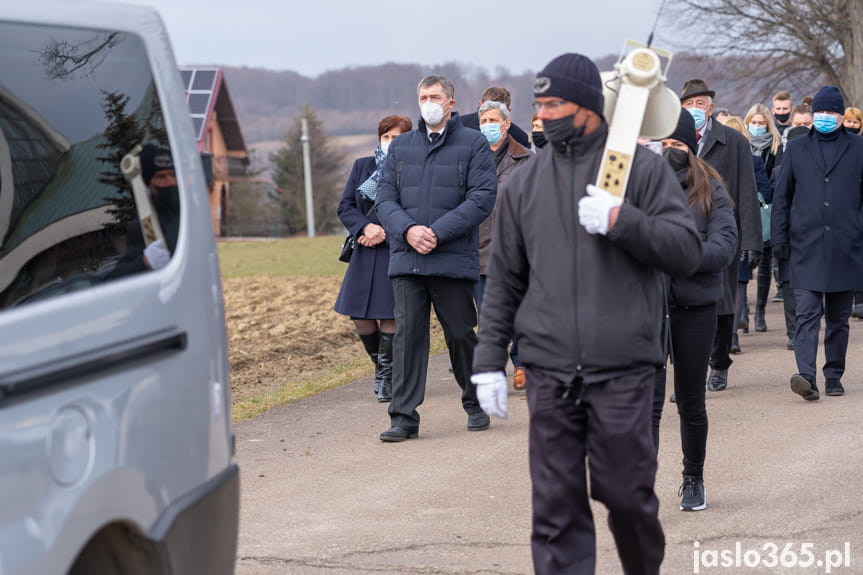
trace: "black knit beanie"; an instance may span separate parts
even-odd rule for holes
[[[827,85],[820,88],[813,98],[812,105],[812,111],[816,113],[819,112],[833,112],[844,115],[845,109],[844,100],[837,86]]]
[[[170,152],[159,147],[153,144],[146,144],[143,148],[139,156],[141,168],[141,174],[145,185],[149,186],[152,177],[157,171],[166,169],[173,170],[174,166]]]
[[[681,108],[678,123],[675,130],[668,138],[679,140],[687,145],[693,154],[697,154],[697,139],[694,119],[690,112],[685,108]]]
[[[585,107],[603,116],[604,99],[600,74],[595,64],[588,58],[580,54],[566,53],[551,60],[537,76],[534,87],[534,97],[559,97],[563,99]]]

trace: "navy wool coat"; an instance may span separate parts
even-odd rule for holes
[[[827,293],[863,289],[863,138],[847,133],[842,127],[839,132],[831,160],[825,164],[816,130],[788,142],[782,161],[773,200],[771,227],[771,244],[776,245],[786,243],[790,248],[789,269],[791,288]]]
[[[348,266],[334,309],[338,313],[361,319],[394,319],[394,298],[391,280],[388,276],[389,248],[387,240],[374,247],[366,247],[357,243]],[[337,210],[339,219],[354,237],[359,237],[367,224],[371,223],[380,224],[371,201],[362,196],[358,189],[361,184],[366,181],[375,169],[374,156],[356,159],[350,174]]]

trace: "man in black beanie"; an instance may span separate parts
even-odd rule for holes
[[[536,574],[594,573],[596,534],[589,505],[586,461],[590,461],[590,494],[608,507],[610,525],[625,574],[657,574],[664,554],[664,535],[658,519],[658,500],[653,490],[656,462],[651,430],[651,409],[654,374],[665,359],[660,333],[664,299],[662,273],[688,276],[698,268],[702,253],[701,241],[675,173],[661,157],[639,145],[634,155],[625,203],[595,186],[608,133],[600,75],[594,63],[583,55],[568,53],[554,59],[536,76],[534,105],[550,144],[531,157],[501,186],[473,371],[479,403],[490,416],[506,417],[507,383],[505,372],[507,345],[515,333],[519,338],[520,358],[525,366],[530,417],[529,454],[533,494],[532,552]]]
[[[849,320],[855,290],[863,289],[863,252],[860,248],[863,232],[863,138],[847,133],[843,127],[844,99],[836,86],[824,86],[815,95],[812,104],[814,130],[805,135],[787,142],[773,199],[771,234],[775,255],[781,261],[787,261],[791,287],[796,299],[796,325],[794,347],[797,371],[790,379],[791,389],[806,400],[818,400],[820,396],[816,381],[816,360],[821,318],[825,318],[824,363],[825,393],[829,396],[840,396],[845,393],[841,378],[844,373],[849,331]]]

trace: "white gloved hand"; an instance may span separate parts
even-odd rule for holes
[[[478,373],[471,376],[471,381],[476,387],[476,393],[479,404],[483,410],[487,415],[503,419],[507,418],[507,381],[506,374],[502,371],[490,372]]]
[[[588,233],[606,235],[609,228],[609,213],[612,208],[622,205],[622,199],[611,194],[589,183],[586,188],[588,195],[579,199],[579,221],[585,228]]]
[[[159,239],[150,244],[144,251],[144,255],[146,262],[152,270],[157,270],[163,268],[169,263],[171,256],[170,252],[166,248],[163,240]]]

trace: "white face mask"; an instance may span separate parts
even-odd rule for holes
[[[421,115],[426,124],[432,126],[439,125],[443,119],[444,113],[443,107],[439,104],[431,102],[426,102],[421,105]]]
[[[390,145],[390,142],[381,142],[380,145],[382,153],[385,155],[388,153],[388,149]]]

